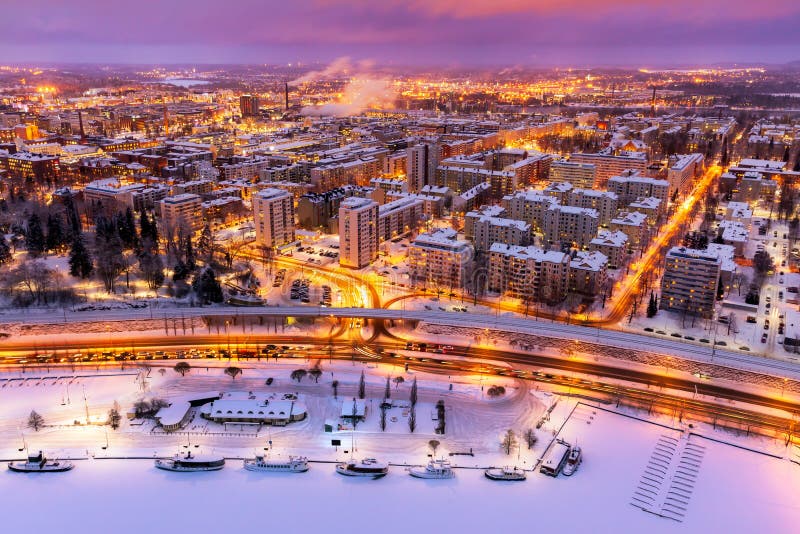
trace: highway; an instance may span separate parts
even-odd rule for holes
[[[566,324],[515,316],[454,312],[365,308],[332,308],[309,306],[249,307],[216,306],[203,308],[180,308],[165,310],[142,309],[75,312],[64,311],[61,316],[50,314],[18,313],[1,315],[0,322],[20,321],[29,324],[49,324],[63,322],[99,322],[159,319],[166,317],[213,317],[230,318],[236,323],[239,317],[301,317],[360,318],[385,321],[392,320],[420,321],[443,326],[476,328],[486,330],[581,341],[611,347],[646,351],[703,363],[712,363],[746,371],[800,380],[800,366],[790,361],[772,359],[705,346],[638,334],[572,324]],[[31,341],[0,340],[0,350],[22,350],[21,342],[30,349]]]

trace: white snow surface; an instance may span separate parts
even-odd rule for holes
[[[292,369],[303,365],[298,361],[249,369],[233,382],[218,369],[194,368],[184,379],[172,372],[151,374],[147,394],[168,397],[206,390],[297,391],[309,405],[309,419],[281,429],[219,435],[220,427],[196,420],[190,424],[192,448],[198,453],[222,453],[229,459],[223,471],[206,473],[172,473],[156,470],[150,457],[172,455],[188,443],[185,435],[151,434],[152,423],[139,426],[125,422],[119,431],[108,430],[109,448],[103,451],[104,427],[70,424],[85,415],[84,388],[90,415],[103,414],[116,398],[125,411],[140,394],[134,375],[78,378],[69,386],[70,403],[62,405],[66,379],[13,381],[0,388],[0,458],[19,457],[20,430],[32,448],[77,458],[75,470],[62,474],[28,475],[0,470],[0,507],[4,532],[127,533],[156,532],[319,532],[327,530],[372,533],[445,532],[480,533],[526,529],[548,532],[793,532],[800,517],[800,465],[692,435],[688,441],[705,449],[682,523],[644,512],[630,504],[658,441],[665,438],[687,441],[668,417],[648,423],[544,391],[529,389],[530,383],[507,379],[496,380],[508,389],[505,398],[490,401],[481,391],[480,377],[454,376],[452,393],[447,378],[423,373],[406,373],[406,383],[392,389],[392,399],[408,400],[409,382],[416,375],[419,384],[418,433],[408,434],[401,412],[388,433],[379,432],[375,407],[355,433],[356,457],[373,457],[393,463],[386,478],[375,481],[343,477],[335,473],[333,462],[349,458],[350,432],[323,433],[322,422],[336,416],[342,397],[352,396],[362,369],[366,372],[368,401],[379,403],[386,377],[403,374],[400,366],[363,366],[346,363],[322,364],[325,372],[318,385],[306,378],[300,385],[287,378]],[[582,447],[585,459],[573,477],[550,478],[532,471],[524,483],[501,483],[485,480],[481,467],[515,465],[528,469],[540,458],[555,434]],[[243,470],[240,459],[266,447],[267,439],[276,440],[271,456],[307,455],[313,464],[306,474],[255,473]],[[454,480],[419,480],[408,476],[404,465],[426,463],[429,439],[442,441],[437,455],[446,455],[458,469]],[[558,398],[550,418],[537,432],[538,442],[532,451],[523,445],[507,456],[499,448],[499,437],[507,427],[517,431],[532,427]],[[772,440],[736,437],[704,428],[702,434],[800,460],[798,450],[787,450]],[[444,437],[433,434],[429,414],[438,398],[446,400],[449,429]],[[49,423],[65,424],[35,433],[22,425],[29,409],[36,408]],[[340,401],[330,397],[332,372],[340,383]],[[447,456],[474,447],[475,456]],[[263,385],[265,376],[276,377],[271,390]],[[341,438],[343,447],[332,449],[331,438]],[[121,456],[140,456],[148,459],[116,459]]]

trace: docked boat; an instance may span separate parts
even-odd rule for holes
[[[336,464],[336,472],[344,476],[363,477],[368,477],[376,479],[386,476],[388,473],[388,464],[379,461],[373,458],[368,458],[358,461],[353,461]]]
[[[185,455],[177,454],[172,459],[159,459],[155,460],[155,467],[165,470],[179,472],[212,471],[220,470],[225,466],[225,461],[222,456],[214,455],[205,455],[193,456],[190,450]]]
[[[515,467],[511,468],[506,466],[501,468],[490,468],[485,470],[484,473],[487,478],[498,481],[525,481],[527,476],[524,470]]]
[[[416,466],[409,469],[409,474],[414,477],[424,479],[451,479],[455,477],[455,472],[449,462],[443,459],[438,460],[432,460],[425,466]]]
[[[29,472],[33,473],[54,472],[62,472],[70,470],[75,466],[72,462],[61,460],[48,460],[43,454],[41,450],[36,454],[29,454],[26,461],[22,462],[11,462],[7,465],[9,469],[16,472]]]
[[[578,468],[582,460],[582,452],[579,446],[573,446],[570,450],[567,460],[561,472],[566,476],[571,476]]]
[[[306,472],[309,468],[307,457],[298,457],[290,456],[287,460],[269,459],[262,455],[257,455],[252,459],[244,459],[244,468],[251,471],[283,472],[294,473]]]

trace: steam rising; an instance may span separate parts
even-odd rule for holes
[[[345,116],[356,115],[367,109],[386,109],[394,107],[396,94],[389,80],[372,76],[369,72],[373,66],[372,62],[363,60],[353,64],[349,57],[342,57],[335,60],[323,70],[311,71],[289,83],[294,86],[307,83],[335,78],[350,77],[337,101],[317,106],[304,107],[301,113],[306,116]]]

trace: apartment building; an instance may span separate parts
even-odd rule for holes
[[[502,295],[534,302],[543,302],[554,304],[560,302],[565,298],[568,291],[570,256],[561,252],[544,250],[534,246],[526,247],[496,243],[489,248],[489,267],[488,290]]]
[[[593,163],[580,163],[575,161],[563,160],[551,162],[549,172],[549,181],[552,183],[567,183],[577,188],[584,188],[589,189],[593,188],[596,180],[597,168]]]
[[[644,173],[648,164],[646,152],[622,152],[618,154],[614,154],[610,151],[606,150],[599,153],[590,154],[580,153],[573,153],[570,157],[570,162],[585,164],[591,164],[595,165],[596,171],[594,187],[605,188],[606,184],[611,177],[618,176],[627,170],[632,170]]]
[[[185,193],[178,195],[167,197],[159,201],[161,223],[165,229],[176,229],[182,227],[186,228],[193,232],[199,230],[202,225],[202,212],[201,208],[202,200],[199,195]]]
[[[722,261],[719,257],[706,251],[681,247],[673,247],[666,255],[661,287],[660,308],[705,317],[712,317],[714,312],[714,304],[716,299]]]
[[[609,229],[613,231],[620,231],[624,233],[628,236],[631,248],[635,248],[643,247],[648,244],[650,236],[650,227],[647,222],[647,215],[640,212],[633,212],[621,211],[609,222]]]
[[[590,208],[596,210],[599,216],[599,225],[607,225],[618,211],[618,197],[614,192],[589,189],[572,189],[567,195],[566,200],[561,203],[568,206],[573,206],[583,208]]]
[[[341,201],[339,209],[339,226],[340,248],[339,253],[340,265],[347,267],[359,269],[367,266],[377,258],[378,246],[378,203],[370,199],[357,197],[350,197]]]
[[[595,238],[591,240],[588,247],[590,251],[596,251],[601,253],[608,259],[608,268],[616,269],[622,267],[626,263],[628,254],[627,254],[629,238],[624,232],[601,229]]]
[[[503,197],[501,204],[508,218],[525,221],[531,224],[532,230],[537,233],[542,231],[544,216],[547,210],[554,206],[558,205],[558,200],[553,197],[545,195],[541,190],[527,190]]]
[[[618,196],[618,205],[622,207],[626,206],[640,198],[654,197],[660,200],[663,206],[667,206],[670,196],[670,186],[668,181],[643,176],[638,173],[630,172],[609,178],[607,185],[607,189]]]
[[[469,212],[465,216],[465,237],[474,244],[476,251],[487,251],[493,243],[525,246],[529,244],[531,236],[531,226],[528,222],[500,217],[504,211],[499,206],[489,206],[480,211]]]
[[[423,199],[419,198],[415,195],[408,195],[379,206],[378,212],[377,237],[379,243],[383,241],[393,239],[399,236],[405,235],[416,230],[425,216],[425,203]]]
[[[252,198],[253,213],[256,232],[256,242],[263,246],[273,248],[278,248],[295,242],[295,214],[293,197],[288,191],[272,188],[259,190]]]
[[[457,231],[447,228],[421,234],[409,246],[409,260],[410,276],[414,284],[434,288],[447,289],[462,288],[470,271],[474,254],[472,245],[466,241],[457,240]]]
[[[572,258],[570,262],[569,277],[569,292],[576,293],[582,295],[588,299],[593,299],[598,295],[605,291],[608,278],[607,277],[608,258],[599,251],[577,251]]]
[[[705,160],[703,154],[694,153],[690,154],[671,156],[669,160],[669,166],[667,174],[667,179],[670,188],[669,195],[677,193],[684,194],[691,190],[695,180],[701,176],[705,170]]]
[[[569,206],[552,205],[544,214],[543,229],[545,240],[551,245],[558,247],[568,246],[581,248],[587,246],[597,233],[599,224],[599,214],[595,209]]]

